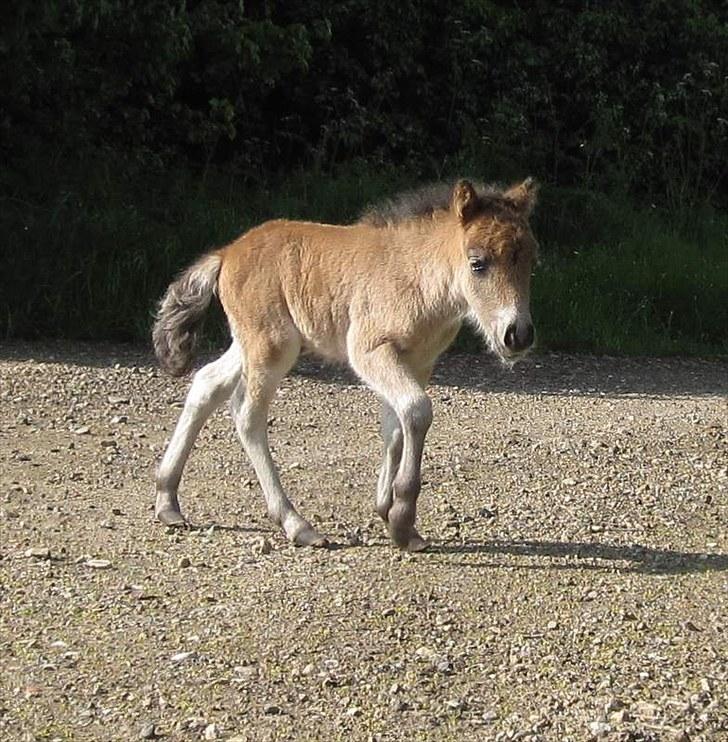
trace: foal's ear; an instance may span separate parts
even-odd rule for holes
[[[479,206],[479,200],[476,192],[472,184],[466,180],[461,180],[456,183],[453,191],[452,200],[452,206],[453,210],[463,224],[465,224],[472,219]]]
[[[521,183],[513,186],[504,193],[504,198],[511,202],[515,208],[526,216],[530,216],[536,204],[539,185],[532,177],[528,177]]]

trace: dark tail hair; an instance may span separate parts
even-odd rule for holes
[[[192,364],[195,349],[204,317],[216,289],[218,276],[222,265],[221,253],[217,251],[205,255],[184,271],[180,275],[169,287],[159,303],[152,334],[155,353],[160,364],[167,372],[174,376],[181,376],[188,372]]]

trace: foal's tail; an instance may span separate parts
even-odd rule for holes
[[[220,250],[205,255],[184,271],[180,275],[168,288],[159,304],[153,329],[152,336],[155,353],[160,364],[167,372],[174,376],[184,375],[191,367],[195,348],[206,311],[216,290],[218,277],[222,263],[222,256]]]

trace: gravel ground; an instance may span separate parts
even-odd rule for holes
[[[271,436],[284,481],[299,509],[338,544],[328,551],[293,548],[267,522],[255,477],[222,410],[206,426],[183,479],[182,504],[194,527],[170,532],[152,519],[153,469],[179,413],[188,383],[163,377],[143,348],[6,343],[0,351],[0,740],[213,740],[728,740],[728,458],[726,450],[728,363],[540,355],[507,372],[485,357],[445,356],[430,389],[436,415],[426,451],[419,524],[434,544],[426,554],[406,555],[391,548],[372,508],[380,447],[374,398],[344,372],[307,363],[284,383],[272,408]]]

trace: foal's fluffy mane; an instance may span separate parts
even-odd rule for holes
[[[402,192],[369,207],[362,213],[358,222],[378,227],[390,226],[409,220],[431,217],[435,212],[448,210],[452,201],[453,193],[457,181],[431,183],[416,189]],[[471,181],[482,203],[495,205],[504,201],[501,187]]]

